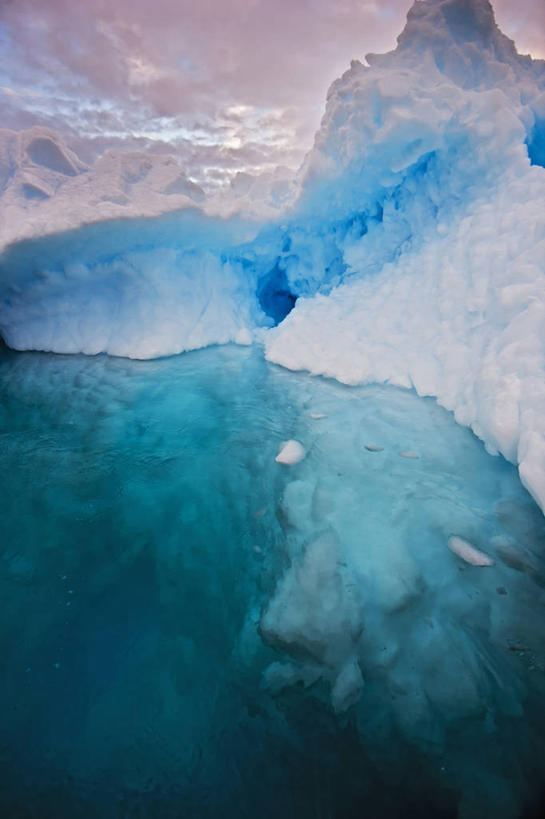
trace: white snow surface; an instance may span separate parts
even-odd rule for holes
[[[139,216],[154,216],[177,209],[183,209],[204,201],[205,195],[201,188],[189,180],[173,157],[113,150],[108,151],[90,168],[65,146],[55,132],[41,125],[19,132],[0,129],[0,190],[2,194],[2,219],[0,223],[0,247],[17,240],[58,232],[109,219]]]
[[[513,43],[497,29],[489,0],[423,0],[413,6],[395,52],[367,56],[368,66],[357,61],[329,90],[325,114],[313,148],[295,180],[285,168],[261,181],[240,174],[228,195],[208,201],[171,158],[110,152],[89,169],[49,131],[0,132],[0,184],[2,207],[0,234],[0,332],[13,348],[113,354],[147,358],[220,342],[262,338],[269,361],[354,384],[376,382],[414,388],[419,394],[433,396],[483,440],[488,448],[519,464],[521,479],[543,509],[545,497],[545,62],[518,55]]]

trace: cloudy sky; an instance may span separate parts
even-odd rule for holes
[[[310,146],[321,116],[328,85],[348,67],[352,58],[364,59],[365,53],[392,50],[412,0],[91,0],[0,0],[0,83],[1,127],[19,129],[38,123],[53,127],[88,162],[108,147],[174,152],[192,177],[208,187],[237,170],[262,171],[280,164],[297,166]],[[545,58],[545,0],[495,0],[496,18],[503,31],[516,40],[519,51]]]

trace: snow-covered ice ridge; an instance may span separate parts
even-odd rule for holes
[[[0,331],[13,348],[155,357],[222,342],[262,339],[269,359],[290,368],[328,375],[350,384],[376,382],[415,388],[419,394],[434,396],[485,441],[488,449],[518,463],[522,480],[543,509],[545,503],[545,62],[517,54],[514,44],[497,29],[489,0],[425,0],[414,4],[394,52],[367,56],[368,67],[357,61],[330,89],[322,125],[303,167],[292,180],[285,170],[261,181],[239,174],[228,195],[207,199],[170,158],[110,153],[88,169],[49,131],[3,132],[0,142],[0,185],[2,190]]]

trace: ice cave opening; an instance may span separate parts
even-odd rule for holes
[[[545,168],[545,119],[536,119],[527,142],[528,154],[532,165],[537,165]]]
[[[288,280],[285,271],[280,266],[279,261],[277,261],[273,269],[259,280],[257,290],[257,297],[260,305],[264,313],[268,316],[273,319],[275,325],[279,324],[292,310],[297,300],[297,296],[290,292]]]

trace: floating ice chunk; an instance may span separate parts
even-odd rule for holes
[[[274,460],[279,463],[287,465],[293,465],[301,461],[306,456],[306,451],[302,445],[302,444],[295,440],[291,439],[282,443],[282,444],[278,454]]]
[[[371,452],[379,452],[383,451],[384,448],[382,446],[371,444],[365,444],[365,449]]]
[[[419,459],[420,455],[415,451],[406,450],[408,451],[403,451],[399,453],[399,456],[408,459]]]
[[[475,566],[490,566],[494,565],[494,560],[484,553],[477,549],[465,539],[458,536],[450,536],[448,542],[449,549],[468,563]]]
[[[322,419],[328,416],[324,415],[326,414],[318,413],[311,413],[310,416],[311,419],[316,420]]]

